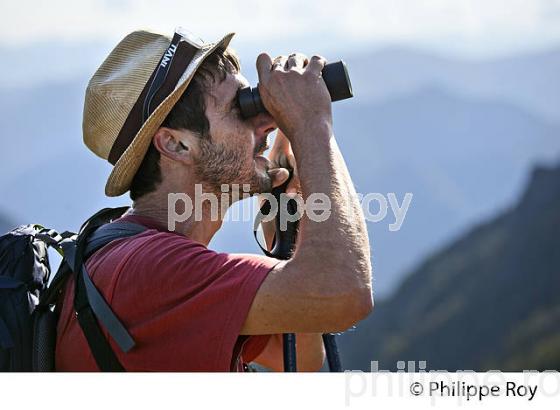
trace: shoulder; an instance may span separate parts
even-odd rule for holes
[[[205,251],[207,248],[202,244],[175,233],[169,232],[165,232],[154,229],[148,229],[140,233],[130,237],[121,238],[114,240],[97,251],[92,255],[91,259],[105,259],[109,257],[120,257],[122,258],[134,255],[134,257],[153,257],[162,254],[184,252],[186,251],[197,252]]]
[[[159,231],[155,229],[149,229],[132,237],[115,240],[94,254],[91,259],[93,270],[100,263],[107,264],[127,270],[157,272],[168,276],[173,276],[180,272],[191,272],[193,276],[220,276],[232,272],[268,271],[279,261],[264,256],[251,254],[238,254],[217,252],[198,242],[176,233]]]

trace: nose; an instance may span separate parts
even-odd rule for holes
[[[271,115],[265,112],[266,113],[260,113],[253,118],[254,128],[255,126],[255,133],[260,136],[261,135],[266,135],[274,131],[278,127]]]

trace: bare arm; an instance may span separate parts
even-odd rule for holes
[[[303,197],[306,202],[312,193],[321,193],[330,200],[330,218],[321,222],[313,221],[307,214],[301,219],[296,251],[292,259],[278,264],[269,274],[258,291],[242,330],[244,334],[284,333],[288,332],[319,333],[344,330],[365,317],[373,307],[371,291],[371,270],[368,238],[362,211],[347,169],[333,135],[329,94],[319,75],[325,60],[313,57],[305,69],[295,63],[289,71],[271,69],[271,61],[267,55],[260,55],[257,63],[260,81],[260,89],[264,104],[290,142],[297,162]]]

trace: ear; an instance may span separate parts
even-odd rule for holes
[[[196,148],[196,139],[192,133],[186,130],[177,130],[165,127],[160,127],[154,135],[153,140],[154,145],[161,155],[166,157],[174,161],[180,162],[186,165],[192,165]]]

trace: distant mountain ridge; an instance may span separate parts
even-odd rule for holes
[[[514,103],[525,110],[560,124],[560,82],[557,77],[560,70],[560,47],[494,59],[488,59],[477,61],[462,60],[407,48],[392,47],[379,51],[346,57],[351,74],[356,96],[377,101],[383,101],[394,96],[407,94],[429,86],[440,86],[450,92],[469,98],[497,100]]]
[[[340,338],[346,368],[369,370],[371,360],[378,360],[380,369],[395,369],[398,360],[427,361],[427,369],[464,370],[483,371],[493,369],[513,371],[530,370],[560,369],[560,275],[560,166],[550,168],[538,168],[533,172],[530,183],[517,205],[478,227],[429,258],[410,274],[389,300],[376,306],[372,315],[358,326],[357,330],[348,332]]]

